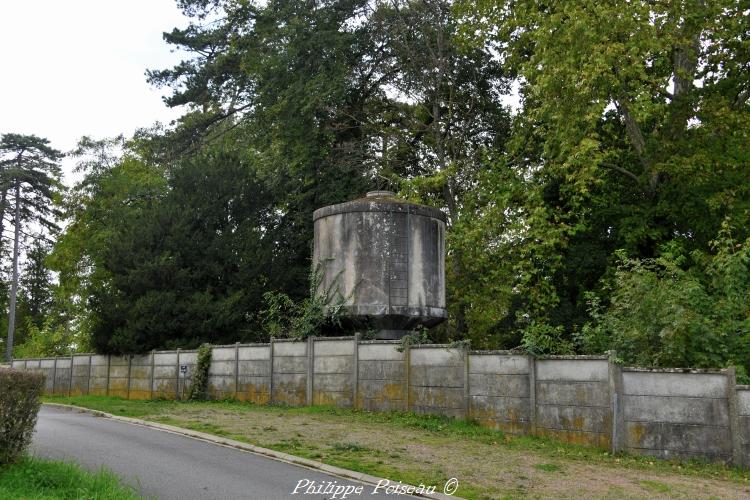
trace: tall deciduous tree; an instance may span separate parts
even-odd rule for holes
[[[516,260],[512,287],[516,305],[512,324],[524,331],[527,348],[550,351],[575,348],[575,333],[591,318],[586,291],[601,291],[605,309],[609,301],[603,279],[616,271],[618,247],[636,259],[660,258],[666,249],[708,252],[724,221],[730,219],[737,241],[745,241],[750,213],[750,130],[746,125],[750,117],[750,61],[747,6],[736,0],[668,2],[593,2],[586,0],[541,3],[527,0],[494,1],[464,3],[465,33],[470,44],[492,46],[509,73],[517,74],[523,108],[513,132],[513,147],[507,161],[523,181],[511,190],[484,185],[488,202],[523,222],[513,232],[499,231],[485,239]]]

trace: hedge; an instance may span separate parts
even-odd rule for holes
[[[40,405],[40,396],[43,391],[45,379],[44,374],[8,369],[0,369],[0,465],[14,462],[23,454],[30,443],[34,430]]]

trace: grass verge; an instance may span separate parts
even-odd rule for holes
[[[141,418],[214,434],[342,467],[413,484],[438,485],[438,492],[448,479],[454,477],[460,482],[457,495],[469,498],[581,497],[640,498],[644,497],[733,498],[750,498],[750,471],[721,465],[698,462],[670,462],[629,455],[613,456],[605,451],[562,443],[551,439],[523,436],[512,436],[481,426],[474,422],[400,412],[380,413],[328,407],[300,407],[263,406],[232,401],[203,402],[139,401],[92,396],[44,398],[48,401],[77,405],[118,415]]]
[[[32,500],[61,499],[99,499],[128,500],[141,498],[131,489],[121,484],[118,478],[105,469],[95,473],[88,472],[74,464],[60,461],[46,460],[34,457],[25,457],[18,462],[0,467],[0,498]]]

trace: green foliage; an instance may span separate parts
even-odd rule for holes
[[[740,242],[733,238],[729,223],[725,224],[718,237],[711,245],[715,253],[697,251],[687,252],[674,244],[664,248],[657,259],[629,258],[621,251],[618,268],[607,284],[609,303],[606,308],[597,294],[589,294],[592,319],[583,330],[578,340],[585,352],[601,352],[613,348],[626,363],[643,366],[714,367],[737,366],[740,380],[746,380],[750,370],[750,239]]]
[[[197,354],[197,358],[195,372],[193,375],[192,384],[189,392],[188,399],[196,401],[209,399],[207,391],[208,387],[209,372],[212,354],[211,344],[204,344],[199,347]]]
[[[20,280],[20,288],[19,307],[25,311],[25,317],[38,327],[42,326],[46,318],[52,314],[54,289],[52,275],[46,261],[50,251],[49,244],[40,238],[33,241],[31,246],[26,253],[26,262],[22,269]]]
[[[11,369],[0,369],[0,466],[17,461],[23,454],[30,443],[34,430],[40,405],[40,397],[44,388],[44,375],[38,373],[22,371]]]
[[[267,307],[261,312],[263,327],[271,338],[288,338],[305,339],[310,336],[321,335],[341,328],[341,322],[347,298],[343,296],[338,285],[338,276],[327,286],[323,286],[324,271],[320,263],[310,270],[309,283],[309,296],[300,301],[295,301],[282,292],[265,292],[264,297]]]
[[[743,338],[745,289],[712,266],[740,266],[713,242],[727,219],[733,222],[732,241],[743,242],[750,236],[750,114],[745,37],[750,22],[738,2],[622,2],[593,4],[586,0],[551,3],[522,0],[362,2],[321,2],[313,9],[301,1],[249,2],[186,0],[179,4],[193,24],[170,32],[165,40],[190,55],[177,67],[149,72],[150,82],[172,88],[167,104],[188,109],[172,128],[141,130],[132,141],[83,139],[75,154],[85,175],[66,200],[70,222],[49,258],[60,277],[60,307],[98,351],[123,353],[213,343],[266,340],[267,335],[302,338],[341,327],[329,321],[323,293],[309,293],[312,211],[387,184],[408,199],[441,208],[448,217],[446,268],[449,321],[430,332],[434,341],[469,341],[477,348],[521,348],[534,353],[602,352],[616,347],[627,360],[639,353],[650,364],[748,365],[747,349],[730,339]],[[521,104],[515,115],[505,106],[513,82]],[[624,320],[628,306],[637,314],[641,339]]]
[[[740,40],[747,31],[748,19],[739,3],[729,0],[706,3],[621,2],[593,4],[585,0],[556,3],[489,0],[461,3],[463,41],[473,47],[491,47],[500,57],[506,72],[517,76],[522,107],[514,121],[507,152],[474,187],[467,216],[456,224],[450,242],[470,255],[464,265],[475,284],[463,283],[456,298],[467,303],[467,317],[474,327],[468,336],[487,346],[522,345],[535,352],[569,352],[580,347],[578,336],[591,337],[589,322],[617,305],[611,280],[617,272],[619,248],[641,263],[670,258],[668,249],[679,248],[688,257],[696,251],[709,258],[717,252],[710,246],[726,216],[734,220],[736,241],[746,240],[750,207],[750,172],[746,167],[750,154],[750,135],[743,125],[750,117],[746,76],[736,69],[747,65],[748,54]],[[683,298],[668,297],[697,315],[678,320],[676,310],[669,316],[699,330],[712,320],[701,311],[701,289],[687,284],[705,271],[697,260],[680,265]],[[730,361],[699,342],[684,344],[684,349],[702,353],[721,365]],[[639,326],[645,332],[662,331],[663,319],[643,312]],[[657,356],[662,364],[686,360],[658,341],[645,350],[668,349]],[[664,278],[636,270],[644,295]],[[606,349],[608,332],[592,351]],[[601,308],[588,307],[593,293]],[[637,308],[635,291],[630,306]],[[675,292],[663,286],[663,294]]]
[[[46,460],[34,457],[24,457],[16,463],[5,467],[0,472],[0,497],[11,499],[63,499],[67,500],[90,499],[134,500],[142,497],[129,487],[122,485],[114,474],[106,470],[100,470],[94,473],[85,470],[77,465],[60,461]]]
[[[412,346],[432,343],[428,330],[424,327],[413,330],[404,335],[400,340],[400,344],[397,348],[398,352],[403,352],[407,348]]]
[[[85,352],[87,348],[86,338],[82,338],[80,334],[73,331],[68,325],[57,323],[55,318],[47,317],[41,327],[37,326],[31,319],[27,319],[25,340],[14,347],[14,358],[33,358],[50,357],[70,355],[75,352]]]

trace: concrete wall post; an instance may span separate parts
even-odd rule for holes
[[[72,354],[71,353],[70,360],[70,374],[68,388],[68,397],[70,397],[72,392],[73,376],[74,359],[74,355]]]
[[[107,355],[107,365],[106,384],[105,393],[108,397],[109,396],[110,376],[111,355]]]
[[[352,388],[353,408],[358,409],[359,377],[359,371],[358,367],[359,361],[359,344],[360,334],[356,333],[353,340],[354,346],[353,351]]]
[[[404,372],[405,394],[404,392],[405,400],[405,411],[410,411],[410,380],[411,350],[410,345],[407,344],[404,348]]]
[[[180,401],[180,353],[181,349],[179,347],[176,351],[176,383],[175,387],[176,387],[175,399]]]
[[[468,420],[471,418],[470,391],[469,383],[470,361],[469,349],[468,346],[463,349],[464,363],[464,396],[463,394],[464,402],[464,418]]]
[[[235,375],[235,391],[234,389],[235,399],[239,398],[238,397],[239,391],[239,352],[240,342],[235,342],[235,363],[234,367]]]
[[[611,421],[611,453],[617,453],[623,451],[625,446],[625,433],[624,408],[622,396],[622,369],[620,365],[615,362],[616,358],[616,352],[611,350],[608,362],[609,364],[609,381],[611,410],[612,414]]]
[[[89,354],[88,359],[87,379],[86,390],[86,395],[90,394],[91,371],[92,361],[92,356],[93,355]]]
[[[126,399],[130,399],[131,384],[132,372],[132,365],[133,355],[131,354],[129,355],[128,356],[128,368],[126,396]]]
[[[152,349],[151,354],[150,364],[151,366],[150,375],[149,398],[149,399],[153,399],[154,383],[155,358],[155,350]]]
[[[273,405],[274,399],[273,395],[274,387],[274,339],[272,336],[269,341],[269,403]]]
[[[740,467],[750,464],[743,464],[743,457],[742,440],[740,426],[738,399],[736,385],[736,369],[733,365],[726,370],[727,382],[727,396],[729,411],[729,418],[730,436],[732,443],[732,462],[735,466]]]
[[[306,405],[311,407],[313,400],[313,387],[314,365],[314,347],[315,337],[310,335],[307,340],[307,372],[306,395]]]
[[[531,435],[537,435],[537,416],[536,393],[536,378],[537,374],[536,357],[531,354],[528,356],[529,370],[529,407],[530,431]]]
[[[52,394],[50,395],[54,396],[55,394],[56,384],[56,380],[57,376],[56,373],[57,369],[58,359],[56,356],[54,359],[53,369]]]

